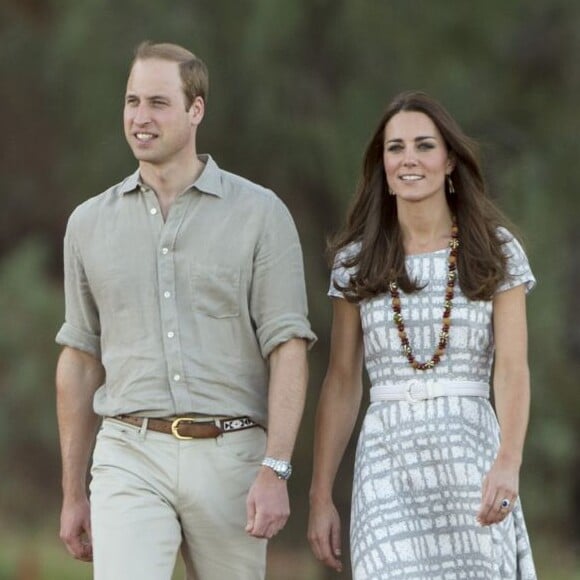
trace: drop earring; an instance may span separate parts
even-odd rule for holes
[[[455,191],[452,179],[449,173],[447,176],[448,193],[453,194],[455,193]]]

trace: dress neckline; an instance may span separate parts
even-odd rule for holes
[[[429,251],[430,252],[425,252],[410,254],[406,254],[405,258],[417,258],[431,256],[433,255],[446,253],[449,251],[449,247],[448,247],[437,250]]]

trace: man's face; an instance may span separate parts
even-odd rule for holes
[[[190,157],[195,151],[195,139],[196,129],[203,116],[203,100],[198,97],[187,112],[178,63],[158,59],[147,59],[135,61],[129,76],[126,93],[124,111],[124,129],[126,138],[136,158],[141,162],[162,165]]]

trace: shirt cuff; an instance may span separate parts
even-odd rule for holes
[[[269,322],[258,329],[257,332],[258,339],[263,357],[267,359],[273,350],[278,346],[294,338],[301,338],[307,340],[309,350],[314,345],[317,340],[316,336],[312,331],[306,318],[301,316],[287,316]]]
[[[60,329],[55,338],[56,343],[65,346],[77,349],[87,353],[99,360],[101,359],[100,336],[91,334],[74,327],[70,324],[65,322]]]

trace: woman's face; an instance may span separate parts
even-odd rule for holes
[[[383,160],[388,186],[400,201],[415,203],[431,198],[438,197],[445,200],[445,176],[453,171],[454,164],[448,153],[446,145],[439,131],[431,119],[422,112],[403,111],[394,115],[384,127],[384,147]]]

